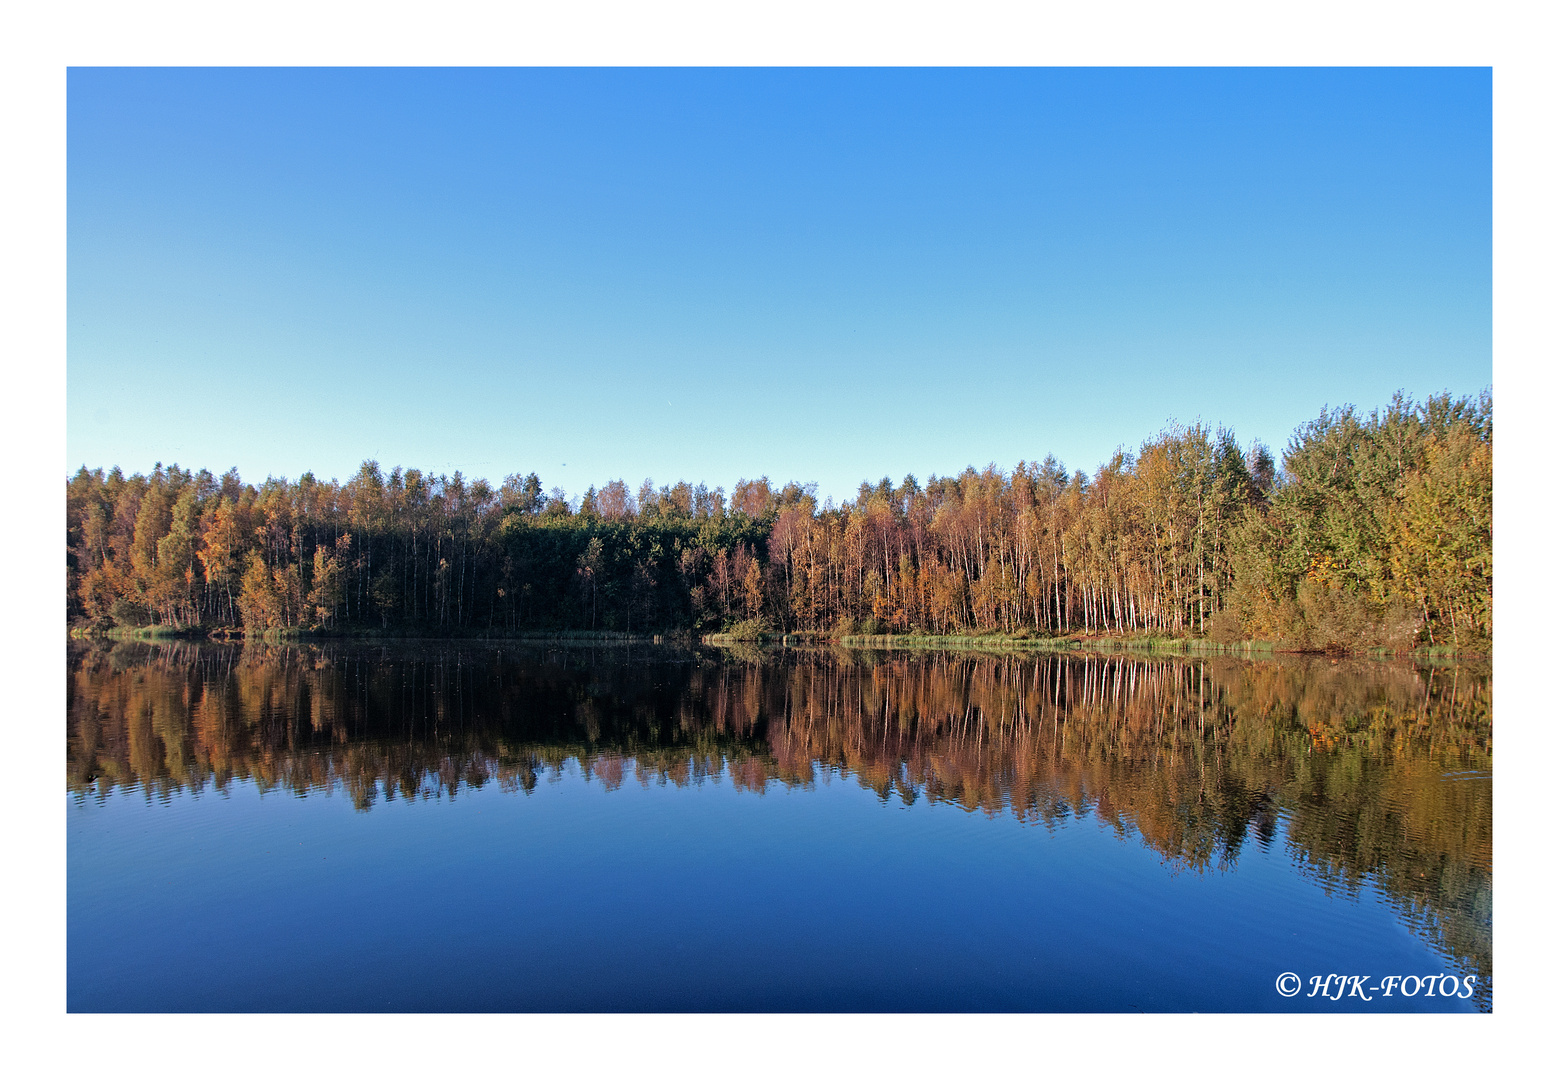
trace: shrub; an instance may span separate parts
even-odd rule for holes
[[[1217,610],[1208,621],[1208,637],[1215,642],[1230,643],[1244,639],[1244,627],[1237,611],[1228,607]]]
[[[736,640],[751,641],[757,641],[769,635],[769,629],[765,621],[761,618],[752,618],[733,623],[723,632]]]
[[[110,615],[114,624],[120,627],[138,628],[150,624],[151,620],[150,613],[147,608],[127,598],[119,598],[114,601],[110,609]]]

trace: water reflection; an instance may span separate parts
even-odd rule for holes
[[[117,786],[139,786],[151,797],[242,781],[300,794],[343,789],[364,812],[381,800],[456,797],[466,785],[527,792],[572,761],[597,784],[691,784],[718,776],[743,791],[817,783],[821,772],[850,777],[885,800],[930,800],[1055,828],[1085,815],[1158,852],[1170,872],[1232,870],[1247,842],[1270,846],[1281,835],[1295,864],[1329,888],[1355,894],[1368,883],[1388,895],[1403,920],[1477,981],[1485,1008],[1491,991],[1491,703],[1487,666],[1435,667],[1321,659],[1242,660],[1069,656],[529,648],[461,645],[368,647],[352,644],[235,648],[184,644],[70,648],[66,785],[81,798],[101,798]]]

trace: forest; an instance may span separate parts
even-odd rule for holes
[[[1049,458],[941,477],[863,482],[854,500],[818,503],[815,484],[742,480],[731,489],[611,481],[574,499],[531,474],[512,474],[500,485],[367,462],[348,481],[269,478],[262,483],[159,465],[148,475],[82,467],[67,483],[67,625],[79,634],[144,631],[206,635],[369,634],[478,637],[543,632],[643,633],[1004,635],[1018,637],[1150,636],[1268,642],[1293,650],[1442,647],[1477,653],[1492,637],[1492,394],[1472,397],[1395,398],[1367,415],[1350,406],[1327,410],[1295,431],[1278,460],[1259,442],[1244,447],[1223,427],[1173,425],[1085,475]]]

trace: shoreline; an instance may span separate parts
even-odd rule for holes
[[[1448,646],[1423,646],[1407,651],[1376,646],[1347,649],[1298,648],[1281,642],[1257,640],[1218,642],[1203,638],[1087,636],[1032,637],[996,633],[955,635],[861,634],[836,635],[821,631],[774,632],[757,635],[679,631],[657,633],[545,630],[450,634],[367,629],[323,631],[289,629],[250,635],[238,627],[194,627],[177,629],[159,626],[91,631],[81,627],[68,629],[68,640],[130,642],[191,641],[239,644],[251,641],[270,643],[320,641],[505,641],[569,644],[617,644],[734,646],[793,648],[811,646],[833,646],[847,649],[889,651],[954,651],[1133,654],[1258,659],[1280,656],[1325,656],[1354,659],[1489,660],[1493,651],[1458,650]]]
[[[1361,659],[1490,659],[1490,651],[1458,650],[1448,646],[1424,646],[1406,651],[1379,646],[1325,649],[1290,646],[1280,642],[1257,640],[1218,642],[1201,638],[1085,636],[1078,635],[1056,638],[1026,638],[997,635],[980,636],[852,635],[836,639],[844,647],[883,649],[956,649],[1049,652],[1128,653],[1191,656],[1228,656],[1251,659],[1279,656],[1301,656]]]

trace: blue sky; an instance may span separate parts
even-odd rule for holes
[[[940,474],[1054,454],[1086,472],[1174,420],[1220,423],[1277,447],[1325,405],[1382,406],[1394,391],[1476,393],[1491,384],[1491,82],[1489,70],[946,70],[146,70],[72,69],[68,81],[67,464],[148,470],[156,460],[245,475],[347,477],[363,459],[493,479],[529,470],[575,494],[616,477],[731,485],[739,476],[818,481],[822,494],[848,498],[862,479]]]

